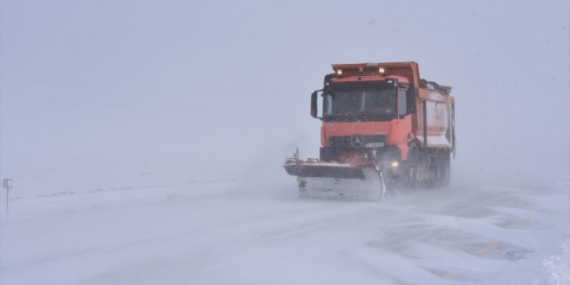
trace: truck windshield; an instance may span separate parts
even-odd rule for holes
[[[345,115],[369,114],[390,115],[394,115],[396,110],[396,92],[395,88],[386,88],[384,89],[366,89],[344,90],[331,90],[324,95],[324,116]]]

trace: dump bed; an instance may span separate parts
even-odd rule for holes
[[[417,110],[415,120],[416,122],[414,130],[414,134],[419,140],[422,145],[429,148],[447,148],[454,149],[454,124],[455,120],[454,111],[454,97],[450,95],[451,87],[439,85],[433,81],[420,80],[420,85],[417,89]]]

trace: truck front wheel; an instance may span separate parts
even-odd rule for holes
[[[407,188],[413,189],[417,188],[422,178],[421,178],[420,155],[418,149],[414,147],[410,149],[408,159],[406,163],[405,174],[405,183]]]

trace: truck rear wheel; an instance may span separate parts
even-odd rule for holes
[[[440,187],[446,187],[449,185],[450,179],[450,158],[449,154],[444,154],[440,156],[439,155],[437,162],[437,186]]]
[[[411,148],[408,161],[407,160],[403,179],[407,188],[413,189],[416,188],[429,188],[445,187],[449,185],[450,175],[450,158],[449,154],[443,154],[431,155],[416,148]]]

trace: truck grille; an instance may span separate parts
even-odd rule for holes
[[[353,144],[355,136],[337,136],[329,138],[329,143],[331,147],[346,147],[350,148],[361,147],[367,147],[366,144],[372,144],[372,147],[380,147],[385,146],[387,139],[387,135],[378,135],[368,136],[360,135],[361,142],[360,146]]]

